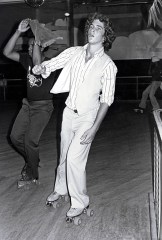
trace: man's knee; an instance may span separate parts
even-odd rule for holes
[[[24,139],[25,145],[27,148],[33,148],[33,149],[38,147],[39,143],[39,139],[37,138],[31,137],[33,136],[29,136]]]
[[[76,167],[81,164],[82,166],[82,162],[86,159],[87,159],[88,153],[89,151],[86,150],[86,146],[81,146],[81,148],[80,148],[76,146],[75,147],[73,146],[72,148],[70,147],[67,154],[67,159],[68,163],[69,163],[76,166]]]
[[[151,99],[155,98],[155,94],[151,92],[149,94],[149,98]]]
[[[73,164],[73,165],[77,164],[77,159],[79,156],[80,155],[75,152],[77,151],[73,151],[75,150],[69,148],[69,149],[67,153],[67,160],[68,164]]]
[[[148,92],[144,90],[142,94],[142,97],[148,96]]]

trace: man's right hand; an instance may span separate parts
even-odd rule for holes
[[[35,65],[32,70],[35,75],[45,74],[46,70],[45,66],[39,65]]]
[[[30,19],[25,19],[21,21],[18,27],[18,31],[23,32],[25,32],[30,28],[29,23]]]

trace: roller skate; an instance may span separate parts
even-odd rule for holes
[[[17,186],[17,188],[20,189],[21,188],[28,189],[32,186],[38,185],[39,184],[38,179],[29,178],[28,179],[26,175],[25,179],[22,175],[22,177],[19,181],[18,179]]]
[[[162,109],[158,108],[160,109],[154,109],[153,108],[152,113],[155,112],[162,112]]]
[[[22,177],[26,176],[27,174],[27,164],[26,162],[22,169],[21,173]]]
[[[69,200],[69,196],[67,195],[62,195],[56,192],[52,192],[47,198],[46,201],[46,205],[49,206],[53,206],[53,208],[59,208],[62,204],[62,202],[68,202]]]
[[[134,108],[134,112],[141,114],[145,113],[145,109],[140,107],[136,107],[138,108]]]
[[[21,171],[21,174],[22,178],[26,178],[30,172],[30,170],[28,169],[30,169],[27,163],[25,163]],[[38,168],[42,167],[39,165],[38,165]],[[38,171],[38,169],[36,170]],[[37,175],[38,175],[38,174],[37,173]]]
[[[90,206],[87,206],[87,207],[83,209],[77,208],[70,208],[70,209],[67,213],[66,218],[66,222],[69,223],[74,223],[74,225],[80,225],[82,221],[80,217],[83,214],[88,214],[86,215],[90,217],[93,216],[94,212],[93,210],[88,207]]]

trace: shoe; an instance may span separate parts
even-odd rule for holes
[[[145,109],[138,107],[139,108],[135,108],[134,111],[134,112],[142,114],[145,112]]]
[[[75,217],[81,214],[84,210],[84,208],[70,208],[66,215],[68,216],[66,217],[71,217],[69,218],[74,217]]]
[[[56,192],[52,192],[47,198],[47,202],[53,202],[58,200],[61,195]]]
[[[66,195],[60,195],[60,194],[56,192],[52,192],[47,198],[46,201],[46,205],[49,206],[54,206],[52,207],[56,208],[61,206],[63,202],[69,202],[69,197],[66,193]]]
[[[22,167],[21,175],[23,179],[27,179],[30,178],[31,179],[32,174],[30,169],[27,163],[26,162],[23,168]],[[39,173],[37,168],[37,172],[36,175],[39,176]],[[36,177],[37,181],[39,177]],[[37,166],[40,167],[40,165]]]
[[[17,185],[18,189],[26,186],[33,185],[38,185],[39,184],[37,179],[34,179],[26,180],[22,178],[19,180],[18,179]]]
[[[33,185],[39,184],[38,179],[36,179],[32,177],[27,174],[24,174],[20,179],[19,181],[18,179],[17,186],[19,188],[24,187],[25,186],[30,185],[33,184],[31,185],[35,184]]]
[[[152,110],[152,112],[161,112],[162,110],[162,109],[156,109]]]

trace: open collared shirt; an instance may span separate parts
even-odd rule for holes
[[[84,47],[72,47],[67,49],[60,54],[56,57],[48,61],[42,63],[42,65],[46,67],[46,73],[42,76],[45,78],[49,76],[51,72],[55,71],[57,69],[63,68],[63,69],[59,77],[51,91],[53,93],[58,93],[66,91],[69,91],[69,95],[66,101],[66,105],[71,109],[77,109],[79,113],[83,113],[92,109],[99,107],[100,103],[106,103],[110,106],[114,100],[115,84],[117,69],[114,63],[108,55],[104,51],[103,47],[97,51],[91,59],[86,62],[85,60],[88,43]],[[68,85],[69,89],[63,90],[62,83]]]

